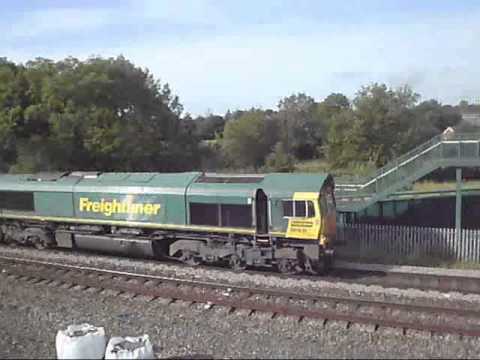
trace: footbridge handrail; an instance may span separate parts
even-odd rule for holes
[[[376,180],[376,179],[386,175],[400,166],[401,166],[416,159],[420,155],[438,146],[442,143],[471,141],[480,142],[480,133],[461,133],[459,134],[452,134],[446,137],[442,134],[436,136],[418,146],[404,154],[390,161],[385,165],[377,170],[372,174],[366,177],[364,183],[336,184],[339,186],[362,188],[366,187]]]
[[[341,198],[343,202],[370,196],[368,201],[362,201],[364,207],[388,195],[415,180],[442,166],[480,166],[480,133],[448,133],[438,135],[391,161],[360,182],[354,183],[343,183],[339,182],[336,184],[337,198]],[[356,203],[356,207],[361,206]]]

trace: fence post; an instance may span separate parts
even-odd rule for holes
[[[460,168],[456,168],[456,200],[455,223],[455,231],[456,235],[455,237],[457,242],[460,242],[461,237],[462,215],[462,199],[461,195],[462,175],[462,169]]]

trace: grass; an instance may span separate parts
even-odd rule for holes
[[[454,181],[441,182],[427,181],[422,181],[413,184],[412,190],[422,192],[442,190],[456,190],[456,182]],[[462,182],[462,188],[468,189],[471,188],[480,188],[480,180],[471,180]]]
[[[349,177],[354,178],[363,177],[375,171],[375,167],[371,164],[365,163],[359,163],[348,167],[342,168],[337,168],[331,165],[324,159],[313,159],[309,160],[299,161],[294,165],[294,172],[320,172],[324,173],[327,172],[331,174],[336,177]]]
[[[313,159],[311,160],[307,160],[295,163],[295,171],[298,172],[326,172],[330,171],[330,167],[327,161],[319,159]]]

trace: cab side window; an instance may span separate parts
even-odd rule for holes
[[[288,200],[284,200],[283,202],[282,200],[283,210],[283,216],[286,217],[293,217],[294,215],[293,207],[294,201]]]
[[[306,202],[304,201],[294,201],[295,205],[295,217],[306,217]]]
[[[283,217],[314,217],[315,215],[314,205],[312,201],[304,201],[282,200],[283,212]]]
[[[307,201],[307,216],[310,217],[314,217],[315,215],[314,205],[312,201]]]

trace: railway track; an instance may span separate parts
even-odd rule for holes
[[[361,298],[345,297],[336,297],[271,289],[236,286],[225,284],[136,273],[73,265],[8,256],[0,256],[1,275],[45,286],[59,286],[87,291],[100,292],[106,290],[127,294],[133,297],[141,295],[148,301],[163,299],[169,304],[179,300],[192,304],[205,304],[206,309],[216,306],[227,308],[229,313],[244,309],[249,314],[258,312],[267,314],[273,318],[277,316],[286,316],[295,317],[300,321],[304,319],[315,319],[326,323],[332,321],[345,323],[348,328],[353,324],[367,325],[374,331],[380,327],[396,328],[405,333],[412,330],[440,334],[455,334],[466,336],[480,337],[480,311],[460,308],[366,300]]]
[[[342,262],[327,275],[322,276],[300,275],[288,275],[274,272],[269,268],[264,271],[256,269],[257,270],[246,269],[242,273],[253,276],[256,275],[264,277],[274,277],[282,279],[286,279],[315,281],[318,280],[334,283],[342,283],[366,285],[374,285],[386,288],[429,290],[443,292],[457,292],[467,294],[480,294],[480,277],[476,277],[455,275],[442,275],[429,273],[415,272],[401,272],[383,271],[374,267],[372,268],[365,264],[360,267],[342,267]],[[178,262],[166,260],[161,262],[162,266],[167,267],[172,267],[172,271],[186,267],[191,268],[191,266]],[[198,268],[213,272],[217,271],[235,273],[230,268],[211,266],[198,265]],[[33,259],[41,260],[45,259],[45,253],[36,250],[28,247],[21,248],[32,253],[28,255]],[[111,259],[116,257],[111,255],[82,250],[77,250],[76,253],[85,256],[93,255]],[[0,245],[0,255],[10,256],[14,256],[13,248],[4,245]],[[150,264],[155,265],[159,263],[155,260],[137,258],[136,260],[140,261],[144,264]],[[56,253],[62,255],[70,255],[73,253],[69,250],[55,249]]]

